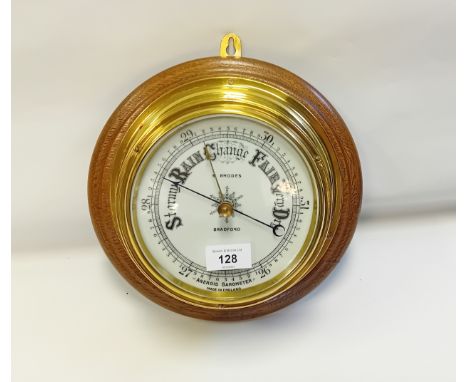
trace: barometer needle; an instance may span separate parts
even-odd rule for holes
[[[167,178],[163,177],[163,179],[169,182],[178,187],[181,187],[204,198],[219,204],[221,202],[217,200],[205,195],[198,192],[183,185],[178,182],[173,181]],[[233,209],[234,211],[257,222],[266,226],[274,230],[277,226],[272,225],[264,222],[251,216],[244,213],[234,208]]]
[[[210,197],[200,193],[183,185],[178,182],[173,181],[167,178],[163,177],[163,179],[169,182],[178,187],[179,187],[183,188],[209,200],[214,202],[219,203],[219,201]]]

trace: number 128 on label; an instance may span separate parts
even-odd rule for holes
[[[206,247],[205,251],[206,261],[206,266],[208,271],[218,270],[241,269],[251,268],[251,247],[250,242],[246,244],[211,245]]]

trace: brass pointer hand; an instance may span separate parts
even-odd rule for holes
[[[220,203],[218,206],[218,212],[220,217],[228,218],[232,216],[234,211],[232,203],[230,201],[226,201],[220,185],[216,174],[214,168],[212,161],[213,158],[209,151],[207,143],[204,147],[205,158],[209,161],[213,176],[216,182],[219,192],[220,199]]]
[[[205,143],[204,149],[204,153],[207,160],[209,161],[212,172],[212,176],[213,176],[216,182],[219,192],[221,202],[224,202],[225,199],[222,191],[217,177],[213,166],[212,159],[213,158],[210,153],[208,149],[208,145]]]

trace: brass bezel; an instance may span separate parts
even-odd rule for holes
[[[339,209],[335,199],[339,196],[340,179],[333,170],[333,159],[310,123],[310,118],[303,118],[307,111],[282,91],[264,83],[244,78],[215,77],[187,83],[152,102],[134,121],[129,127],[116,154],[119,165],[114,167],[112,179],[114,192],[110,199],[115,224],[132,260],[138,265],[146,277],[172,296],[193,304],[209,307],[235,307],[255,304],[273,297],[301,280],[322,257],[326,248],[327,237],[335,230]],[[233,297],[226,293],[197,293],[197,289],[183,284],[178,280],[169,276],[145,255],[147,251],[132,223],[132,204],[131,193],[137,172],[149,152],[177,128],[193,120],[214,115],[236,115],[256,120],[268,125],[275,129],[295,145],[313,172],[316,183],[319,214],[313,217],[316,221],[312,223],[306,241],[292,264],[269,282],[251,287]]]

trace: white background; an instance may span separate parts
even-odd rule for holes
[[[16,380],[89,380],[150,380],[181,371],[183,379],[210,379],[210,366],[220,377],[226,353],[244,378],[266,376],[273,380],[295,375],[297,380],[422,381],[453,381],[454,313],[453,209],[455,193],[454,66],[454,3],[446,0],[256,1],[219,2],[215,1],[41,1],[18,0],[12,4],[13,16],[12,158],[13,236],[13,373]],[[87,212],[86,179],[90,157],[98,134],[111,112],[134,87],[155,73],[182,61],[217,54],[221,35],[232,30],[242,38],[244,55],[272,62],[299,74],[323,93],[341,113],[354,137],[362,160],[364,188],[363,219],[350,251],[331,278],[311,295],[277,315],[245,323],[225,325],[201,322],[177,316],[144,300],[116,275],[97,245]]]

